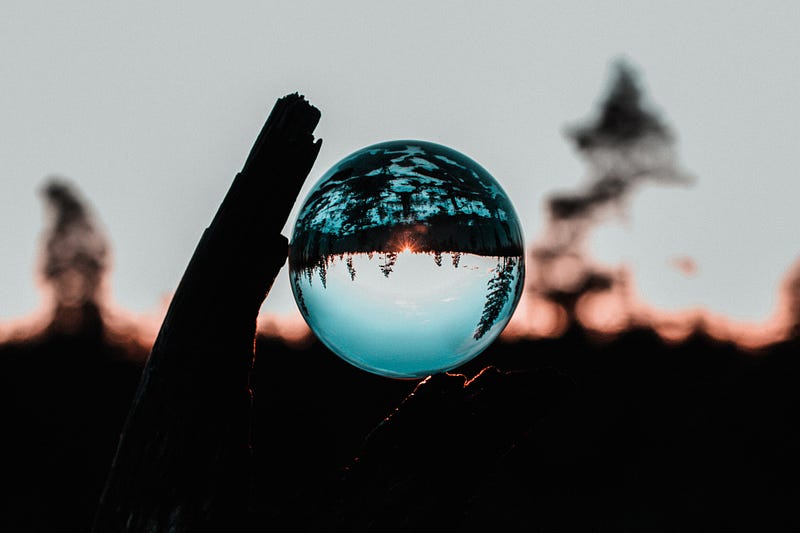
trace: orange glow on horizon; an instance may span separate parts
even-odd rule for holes
[[[313,341],[315,337],[298,310],[293,313],[284,315],[272,314],[259,315],[257,323],[257,333],[267,337],[279,338],[283,342],[289,346],[296,349],[302,349],[308,347]]]
[[[588,329],[606,335],[616,335],[629,328],[631,321],[624,295],[614,290],[607,291],[593,291],[581,296],[576,305],[576,312],[578,320]]]
[[[516,341],[525,339],[554,338],[561,336],[568,326],[568,316],[564,307],[533,293],[524,293],[509,323],[502,333],[500,338],[507,341]]]
[[[574,319],[590,333],[610,339],[634,328],[649,328],[668,344],[681,344],[697,333],[721,342],[729,342],[746,351],[756,353],[771,345],[793,338],[800,328],[800,261],[789,271],[781,284],[773,314],[761,321],[739,320],[701,308],[666,310],[653,307],[636,293],[634,275],[622,268],[610,289],[587,292],[579,297],[572,311],[540,294],[535,285],[527,287],[515,312],[500,338],[508,342],[561,337]],[[157,309],[146,313],[132,313],[115,304],[104,289],[100,299],[107,340],[113,344],[151,346],[161,326],[171,297],[166,295]],[[297,310],[286,315],[266,314],[258,317],[258,334],[276,338],[296,349],[308,348],[315,337]],[[43,290],[43,304],[34,312],[21,318],[0,320],[0,343],[32,340],[45,333],[54,316],[53,302],[48,290]],[[407,241],[400,252],[415,253],[413,245]]]
[[[166,313],[166,307],[147,313],[133,313],[113,304],[105,303],[100,308],[103,325],[104,341],[114,346],[130,348],[130,358],[137,359],[146,356],[156,337]],[[14,319],[0,321],[0,344],[9,343],[25,343],[38,340],[44,336],[57,324],[56,329],[66,327],[54,306],[43,305],[29,315]],[[67,333],[74,324],[67,322]]]
[[[573,320],[600,338],[610,339],[634,328],[650,328],[667,344],[680,344],[695,334],[701,334],[717,341],[733,343],[741,349],[756,354],[769,346],[792,338],[800,328],[800,260],[797,266],[789,271],[779,291],[779,297],[773,313],[762,321],[738,320],[700,307],[673,311],[655,308],[638,295],[634,289],[635,279],[630,271],[623,268],[618,272],[610,289],[590,291],[578,297],[572,316],[563,307],[539,294],[535,283],[528,286],[512,319],[500,338],[508,341],[529,340],[560,337]]]
[[[424,236],[428,232],[428,228],[423,224],[418,224],[410,229],[405,229],[394,234],[386,243],[383,251],[394,251],[398,253],[418,253],[420,243],[424,243]],[[421,247],[424,248],[424,244]]]
[[[773,344],[781,342],[790,337],[793,313],[790,308],[792,299],[790,274],[780,289],[778,302],[772,315],[761,321],[738,320],[701,307],[672,311],[655,308],[633,291],[634,282],[631,273],[627,271],[622,283],[628,288],[623,293],[623,311],[629,317],[631,326],[651,328],[660,336],[663,341],[672,344],[680,344],[695,334],[702,334],[720,342],[730,342],[747,351],[755,352]]]

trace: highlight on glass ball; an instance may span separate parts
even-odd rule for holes
[[[524,279],[524,248],[520,221],[506,193],[492,176],[472,159],[450,148],[429,142],[403,140],[379,143],[354,152],[325,173],[307,197],[295,224],[289,255],[289,275],[294,296],[303,317],[320,340],[337,355],[363,370],[394,378],[418,378],[453,369],[477,356],[498,336],[509,321],[521,295]]]

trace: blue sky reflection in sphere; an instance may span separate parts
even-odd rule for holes
[[[361,149],[334,165],[309,192],[295,224],[289,260],[290,283],[299,309],[312,330],[336,354],[359,368],[388,377],[413,378],[449,370],[475,357],[497,337],[508,322],[521,294],[524,278],[524,242],[519,219],[507,195],[495,179],[475,161],[454,150],[431,142],[401,140],[381,143]]]

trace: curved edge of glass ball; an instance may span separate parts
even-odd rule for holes
[[[519,219],[507,195],[500,185],[480,164],[454,149],[428,141],[397,140],[378,143],[353,152],[331,167],[317,182],[305,198],[293,230],[289,258],[290,285],[301,313],[311,329],[326,346],[343,359],[366,371],[393,378],[418,378],[456,368],[480,354],[504,329],[519,301],[524,283],[524,242]],[[358,350],[339,340],[335,329],[323,327],[307,306],[308,292],[326,288],[330,268],[338,262],[345,264],[353,282],[356,276],[354,264],[377,255],[382,262],[379,266],[385,277],[389,278],[399,254],[411,250],[415,253],[431,255],[434,263],[441,268],[443,256],[457,269],[461,257],[495,258],[497,262],[486,282],[486,301],[472,333],[474,344],[459,354],[433,354],[428,364],[419,363],[416,368],[398,363],[402,356],[392,360],[394,366],[366,361],[371,354],[355,354]],[[389,335],[386,343],[397,341]]]

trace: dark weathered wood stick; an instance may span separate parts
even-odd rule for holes
[[[258,310],[287,256],[288,240],[280,234],[301,187],[319,152],[321,141],[314,141],[313,134],[321,113],[296,93],[278,100],[255,143],[242,171],[237,175],[210,226],[205,231],[177,289],[147,363],[123,432],[94,524],[94,533],[238,531],[246,516],[249,484],[249,442],[250,400],[248,388]]]

